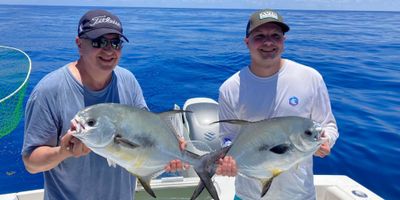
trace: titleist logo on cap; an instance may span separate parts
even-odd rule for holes
[[[104,23],[108,23],[113,24],[119,27],[121,27],[120,23],[118,21],[114,20],[107,16],[98,16],[96,17],[95,17],[91,19],[91,24],[90,22],[89,26],[96,26],[98,24]]]
[[[273,18],[278,20],[278,16],[277,13],[276,13],[272,11],[264,11],[263,13],[262,11],[259,15],[259,18],[262,19],[269,18]]]

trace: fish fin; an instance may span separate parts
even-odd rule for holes
[[[263,186],[262,189],[261,197],[264,197],[265,195],[268,191],[272,183],[273,179],[282,173],[283,171],[277,168],[272,170],[272,176],[271,178],[266,180],[267,181],[261,181]]]
[[[166,111],[158,113],[160,115],[171,115],[179,113],[192,113],[192,111],[179,109],[174,110]]]
[[[205,171],[197,171],[195,168],[195,170],[201,181],[201,182],[207,190],[212,198],[215,200],[219,200],[218,192],[217,191],[215,187],[211,178],[212,178],[212,176],[209,172]],[[191,199],[196,199],[192,197],[195,195],[193,194]],[[200,191],[199,191],[198,195],[202,192]],[[194,190],[197,191],[197,190],[198,189]]]
[[[152,177],[158,177],[167,171],[164,170],[166,169],[161,169],[163,170],[158,171],[153,174],[152,173]]]
[[[262,186],[261,198],[262,196],[263,198],[268,191],[271,185],[274,178],[275,177],[273,177],[269,179],[264,182],[262,181],[263,188]]]
[[[148,194],[155,198],[156,198],[156,196],[153,190],[151,189],[150,184],[151,177],[141,177],[137,176],[137,180],[138,179],[140,183]]]
[[[172,132],[173,132],[177,139],[184,137],[185,133],[185,128],[183,127],[182,116],[181,114],[184,113],[191,113],[191,111],[177,109],[175,110],[163,112],[158,114],[159,116],[165,123]],[[180,114],[178,117],[177,114]]]
[[[118,144],[121,144],[123,146],[134,149],[135,148],[140,147],[140,145],[133,142],[127,139],[122,137],[122,136],[117,134],[114,138],[114,142]]]
[[[195,166],[195,170],[198,175],[199,176],[201,181],[199,183],[192,195],[191,200],[193,200],[197,198],[206,187],[208,191],[214,200],[215,200],[219,199],[218,194],[215,188],[211,179],[211,177],[213,177],[215,173],[215,168],[211,166],[211,171],[207,171],[210,165],[214,164],[218,159],[224,157],[227,153],[229,150],[231,146],[227,146],[217,151],[211,152],[202,156],[201,155],[202,159],[201,161],[202,165],[202,169],[196,168]]]
[[[177,125],[172,124],[175,123],[171,121],[172,119],[170,121],[164,120],[169,129],[172,131],[177,139],[183,137],[183,130],[184,129],[180,129],[182,130],[182,132],[181,132],[177,130],[179,128],[175,126]]]
[[[199,181],[198,185],[197,186],[192,195],[190,200],[194,200],[201,194],[205,187],[205,183],[204,185],[202,181]]]
[[[192,158],[198,160],[196,159],[201,159],[201,156],[193,152],[186,149],[184,149],[183,152],[184,155]]]
[[[297,163],[295,168],[298,169],[299,169],[300,165],[301,164]]]
[[[254,123],[253,122],[245,120],[235,119],[228,119],[224,120],[221,120],[210,123],[211,126],[211,124],[222,123],[227,123],[239,125],[246,125],[250,123]]]
[[[290,148],[290,145],[286,144],[280,144],[275,146],[268,150],[270,151],[277,154],[283,154],[287,152]]]
[[[202,165],[204,165],[204,167],[209,167],[210,165],[215,163],[219,158],[223,158],[227,153],[231,147],[232,145],[231,146],[227,146],[215,151],[210,152],[203,155],[199,155],[191,151],[185,149],[183,152],[184,156],[187,156],[191,158],[196,160],[200,159],[202,161]]]
[[[283,172],[281,169],[276,168],[272,170],[272,172],[273,178],[274,178],[279,175]]]
[[[175,109],[177,110],[172,110],[159,113],[158,114],[160,117],[161,118],[164,120],[169,120],[169,118],[176,114],[187,113],[192,113],[192,111],[183,110],[179,109]]]
[[[116,167],[116,163],[110,159],[107,158],[107,162],[109,167],[114,167],[115,168]]]

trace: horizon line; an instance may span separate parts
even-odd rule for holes
[[[144,6],[122,5],[124,6],[110,5],[68,5],[64,4],[60,5],[54,4],[25,4],[27,3],[20,4],[16,4],[0,3],[0,6],[39,6],[60,7],[99,7],[120,8],[124,8],[122,7],[131,8],[145,8],[166,9],[212,9],[219,10],[217,9],[226,10],[256,10],[261,8],[240,8],[234,7],[230,8],[222,7],[184,7],[162,6]],[[300,11],[335,11],[356,12],[400,12],[400,10],[368,10],[346,9],[311,9],[301,8],[297,9],[289,8],[273,8],[277,10]]]

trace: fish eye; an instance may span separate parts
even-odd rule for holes
[[[87,121],[88,126],[93,127],[95,125],[96,121],[93,119],[91,119]]]
[[[312,136],[312,132],[310,130],[306,130],[304,133],[308,136]]]

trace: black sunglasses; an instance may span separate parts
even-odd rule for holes
[[[94,48],[103,48],[107,46],[110,44],[112,48],[116,50],[120,50],[123,46],[123,42],[120,38],[110,39],[110,40],[103,37],[101,37],[91,40],[93,49]]]

